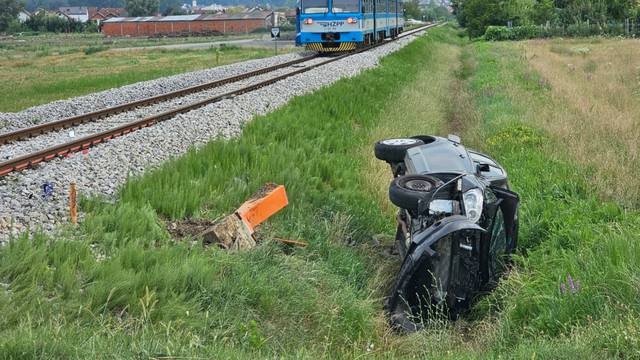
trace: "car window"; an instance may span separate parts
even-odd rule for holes
[[[500,177],[505,176],[504,172],[498,165],[494,160],[477,152],[469,151],[469,154],[473,162],[477,164],[489,164],[489,172],[483,172],[483,176],[484,175],[488,177]]]
[[[496,162],[492,159],[479,153],[472,151],[468,151],[472,160],[477,163],[483,163],[488,164],[493,166],[497,166]]]
[[[504,216],[502,210],[498,209],[496,213],[491,231],[491,236],[489,248],[489,274],[491,278],[496,280],[505,269],[506,267],[506,262],[508,255],[506,250],[508,242],[505,229]]]

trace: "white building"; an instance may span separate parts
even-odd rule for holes
[[[21,10],[18,15],[18,18],[20,23],[24,23],[25,22],[31,18],[31,13],[25,10]]]
[[[60,7],[58,10],[60,13],[71,19],[84,23],[88,21],[90,16],[88,7]]]

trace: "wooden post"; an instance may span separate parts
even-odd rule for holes
[[[70,185],[69,197],[70,219],[71,223],[75,225],[77,224],[77,194],[76,183],[73,181]]]

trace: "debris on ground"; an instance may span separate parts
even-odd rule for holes
[[[168,227],[168,231],[176,239],[189,238],[201,239],[204,246],[215,244],[224,249],[231,250],[243,250],[252,248],[256,246],[256,239],[254,235],[257,226],[289,204],[284,186],[270,183],[262,187],[244,203],[232,214],[214,221],[203,219],[192,219],[171,223]],[[293,240],[276,239],[276,241],[298,246],[306,246],[306,243]]]

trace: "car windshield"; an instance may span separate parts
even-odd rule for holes
[[[304,0],[302,3],[303,8],[303,12],[306,14],[323,13],[327,13],[328,11],[328,0]]]
[[[334,13],[357,12],[358,12],[358,0],[333,0],[332,5],[332,12]]]

